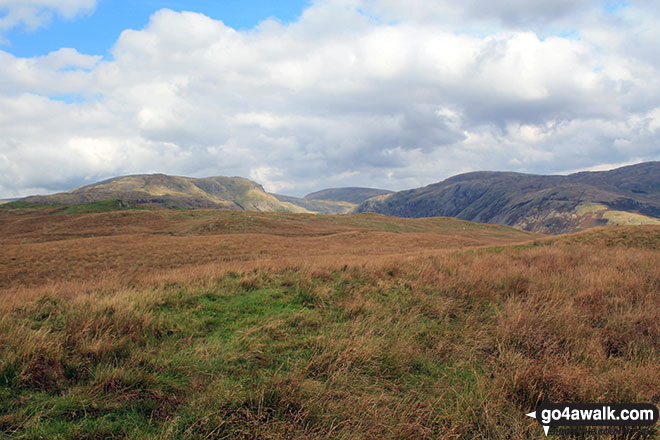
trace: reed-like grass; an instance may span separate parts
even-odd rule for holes
[[[533,410],[544,392],[554,401],[657,402],[660,395],[660,254],[655,244],[660,234],[659,228],[618,228],[509,246],[435,249],[397,254],[372,252],[379,244],[357,240],[345,252],[294,256],[248,261],[219,261],[187,265],[148,274],[142,269],[132,278],[109,272],[103,285],[77,278],[57,284],[15,286],[6,290],[0,316],[0,435],[10,438],[255,439],[498,439],[541,438],[542,430],[523,414]]]

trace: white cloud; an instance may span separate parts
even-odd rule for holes
[[[284,175],[283,171],[277,168],[266,166],[255,167],[249,170],[248,177],[262,184],[265,190],[270,192],[277,193],[283,189],[287,189],[291,187],[291,184],[281,179]]]
[[[69,20],[79,15],[92,12],[96,5],[96,0],[0,0],[0,42],[3,42],[2,38],[2,34],[11,29],[19,26],[23,26],[30,30],[45,26],[52,19],[53,15],[58,15]]]
[[[181,175],[240,175],[253,178],[271,190],[300,195],[324,186],[363,185],[401,189],[430,183],[459,172],[482,169],[510,169],[533,172],[552,172],[607,164],[660,159],[658,116],[660,105],[660,57],[651,49],[660,18],[643,4],[634,4],[615,14],[601,7],[601,2],[556,2],[551,6],[517,0],[517,12],[499,0],[480,11],[475,0],[458,9],[458,2],[316,1],[297,22],[285,25],[270,19],[251,31],[237,31],[201,14],[163,10],[154,15],[146,29],[124,31],[114,47],[111,62],[66,48],[40,58],[18,58],[0,51],[0,156],[0,197],[21,193],[27,188],[64,189],[99,178],[138,172],[163,172]],[[541,33],[538,26],[553,27],[579,27],[583,39]],[[481,32],[464,32],[440,15],[445,9],[462,18],[461,24]]]
[[[422,0],[359,0],[359,5],[374,15],[388,20],[420,22],[455,30],[473,32],[479,34],[497,28],[547,30],[581,18],[595,8],[617,3],[617,0],[563,0],[545,1],[523,0],[464,0],[460,2],[449,0],[436,0],[432,1]],[[337,1],[341,2],[345,0],[325,0],[330,2]]]

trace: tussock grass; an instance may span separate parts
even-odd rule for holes
[[[618,228],[532,242],[519,246],[430,249],[418,252],[378,254],[358,240],[343,254],[316,255],[300,244],[301,256],[188,265],[150,274],[109,273],[103,285],[73,279],[61,284],[13,286],[0,313],[0,433],[9,438],[258,439],[490,439],[539,438],[540,426],[526,417],[546,391],[553,401],[653,402],[660,399],[660,274],[658,247],[651,246],[660,234],[658,228]]]

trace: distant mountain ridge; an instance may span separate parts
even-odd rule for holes
[[[548,176],[506,172],[475,172],[458,175],[428,186],[368,199],[357,207],[353,212],[373,212],[404,217],[450,216],[472,221],[507,225],[530,231],[555,234],[576,231],[603,224],[635,224],[639,223],[660,224],[660,162],[648,162],[601,172],[581,172],[566,176],[554,175]]]
[[[127,203],[170,208],[214,208],[264,211],[308,212],[303,208],[281,201],[264,191],[261,185],[241,177],[224,177],[194,178],[156,174],[150,175],[133,175],[116,177],[89,185],[82,186],[65,193],[61,193],[45,196],[35,196],[27,197],[22,201],[44,204],[51,203],[78,204],[116,199]]]
[[[394,192],[392,191],[372,188],[356,187],[344,187],[340,188],[331,188],[318,191],[308,194],[303,198],[306,200],[319,200],[341,202],[345,202],[359,204],[370,198],[389,194]]]
[[[68,192],[44,196],[30,196],[20,201],[44,204],[59,203],[73,205],[112,200],[121,201],[120,206],[140,205],[187,209],[210,208],[279,212],[334,214],[372,212],[402,217],[429,217],[440,216],[455,217],[465,220],[511,226],[528,231],[554,234],[577,231],[604,224],[660,224],[660,162],[648,162],[601,172],[581,172],[565,176],[485,171],[466,173],[420,188],[396,192],[371,188],[331,188],[309,194],[303,198],[268,193],[257,183],[242,177],[224,177],[192,178],[159,174],[122,176],[76,188]]]
[[[341,201],[311,200],[278,194],[273,194],[276,198],[282,202],[289,203],[304,209],[310,212],[322,214],[345,214],[350,212],[357,207],[357,203],[352,203]]]
[[[340,201],[309,200],[267,193],[261,185],[248,179],[240,177],[218,177],[195,178],[157,174],[139,174],[116,177],[88,185],[81,186],[68,192],[42,196],[31,196],[20,200],[27,202],[42,204],[80,204],[110,200],[118,200],[128,204],[187,209],[201,209],[206,208],[248,210],[270,212],[314,213],[334,214],[350,212],[358,204]]]

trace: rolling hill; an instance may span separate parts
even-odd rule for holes
[[[322,190],[300,198],[284,195],[267,193],[261,185],[248,179],[240,177],[221,177],[195,178],[155,174],[143,174],[117,177],[89,185],[82,186],[65,193],[42,196],[32,196],[20,200],[27,203],[77,205],[108,201],[118,201],[127,206],[134,205],[142,205],[181,209],[229,209],[271,212],[338,214],[348,213],[364,200],[376,196],[390,193],[391,191],[368,188],[337,188]]]
[[[566,176],[554,175],[550,176],[525,174],[509,172],[477,172],[462,174],[428,186],[368,199],[356,208],[354,212],[371,212],[404,217],[450,216],[472,221],[507,225],[526,230],[554,234],[578,231],[595,226],[609,224],[660,224],[660,162],[648,162],[602,172],[582,172]]]
[[[172,176],[161,174],[135,175],[117,177],[100,182],[76,188],[68,192],[44,196],[31,196],[21,200],[25,202],[40,204],[63,204],[74,205],[111,200],[118,200],[127,205],[141,205],[185,209],[213,208],[273,212],[283,212],[306,213],[310,212],[343,213],[356,206],[342,203],[318,201],[311,206],[303,200],[292,197],[283,197],[281,201],[277,196],[266,192],[262,186],[248,179],[239,177],[221,177],[195,178]]]

